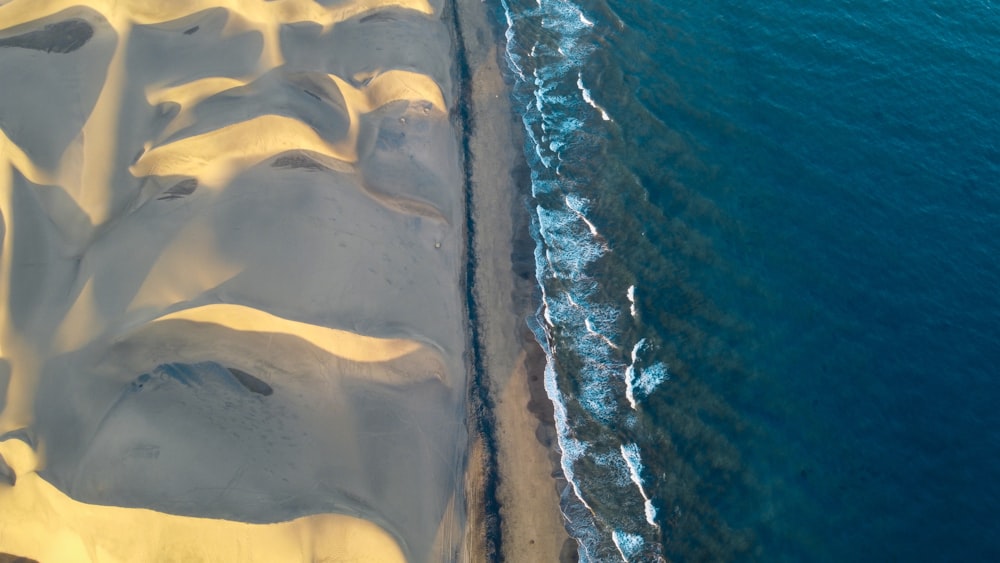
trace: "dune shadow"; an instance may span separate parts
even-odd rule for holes
[[[75,51],[83,46],[93,37],[94,29],[89,23],[81,19],[74,18],[47,25],[40,29],[5,38],[0,38],[0,48],[11,47],[63,54]]]

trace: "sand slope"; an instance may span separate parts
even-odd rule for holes
[[[464,404],[466,377],[463,295],[463,198],[457,139],[448,116],[455,101],[449,32],[441,20],[441,1],[15,0],[0,5],[0,328],[0,550],[46,561],[227,560],[443,560],[456,553],[464,519],[457,496],[465,452]]]

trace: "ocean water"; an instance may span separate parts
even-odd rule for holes
[[[548,356],[545,387],[554,404],[567,486],[562,505],[584,561],[1000,561],[1000,271],[1000,6],[988,0],[913,2],[750,0],[498,0],[496,15],[507,28],[507,57],[516,108],[523,118],[531,177],[531,216],[542,305],[532,325]]]

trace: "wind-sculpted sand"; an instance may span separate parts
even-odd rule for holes
[[[449,116],[456,101],[450,31],[442,19],[442,0],[357,1],[255,0],[0,0],[0,493],[0,552],[49,561],[294,561],[298,560],[439,561],[468,557],[460,544],[465,524],[462,476],[468,439],[465,424],[467,377],[464,296],[464,201],[457,135]]]

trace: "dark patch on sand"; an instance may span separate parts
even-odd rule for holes
[[[186,35],[191,35],[197,32],[200,28],[200,26],[196,25],[182,32]]]
[[[252,375],[238,369],[229,367],[228,370],[240,383],[250,391],[265,396],[270,396],[273,392],[273,388],[265,382]]]
[[[160,454],[160,447],[152,444],[140,444],[127,449],[124,455],[128,458],[139,459],[145,459],[150,460],[159,458]]]
[[[13,470],[6,462],[2,455],[0,455],[0,485],[5,484],[12,487],[16,482],[16,476]]]
[[[7,553],[0,553],[0,563],[40,563],[36,560]]]
[[[161,196],[156,199],[161,200],[171,200],[180,198],[192,194],[196,189],[198,185],[198,180],[191,178],[179,182],[170,188]]]
[[[359,23],[379,22],[386,22],[397,21],[398,17],[393,13],[386,11],[381,11],[362,17],[359,21]]]
[[[4,359],[0,359],[0,409],[3,409],[6,405],[6,394],[10,381],[11,367],[9,362]],[[2,215],[0,215],[0,243],[2,243],[4,236],[3,219]]]
[[[295,169],[300,169],[318,171],[328,170],[328,168],[317,162],[313,159],[301,153],[297,153],[280,156],[273,161],[271,166],[276,168]]]
[[[579,560],[579,546],[576,541],[571,538],[567,538],[563,543],[559,559],[560,563],[577,563]]]
[[[90,24],[81,19],[72,19],[48,25],[41,29],[6,38],[0,39],[0,47],[13,47],[63,54],[73,52],[80,48],[92,38],[94,30]]]
[[[157,105],[156,108],[156,117],[165,120],[173,119],[180,111],[180,104],[173,102],[165,102]]]
[[[406,137],[406,132],[399,130],[392,130],[383,128],[379,132],[376,144],[378,149],[387,151],[398,150],[404,148]]]

